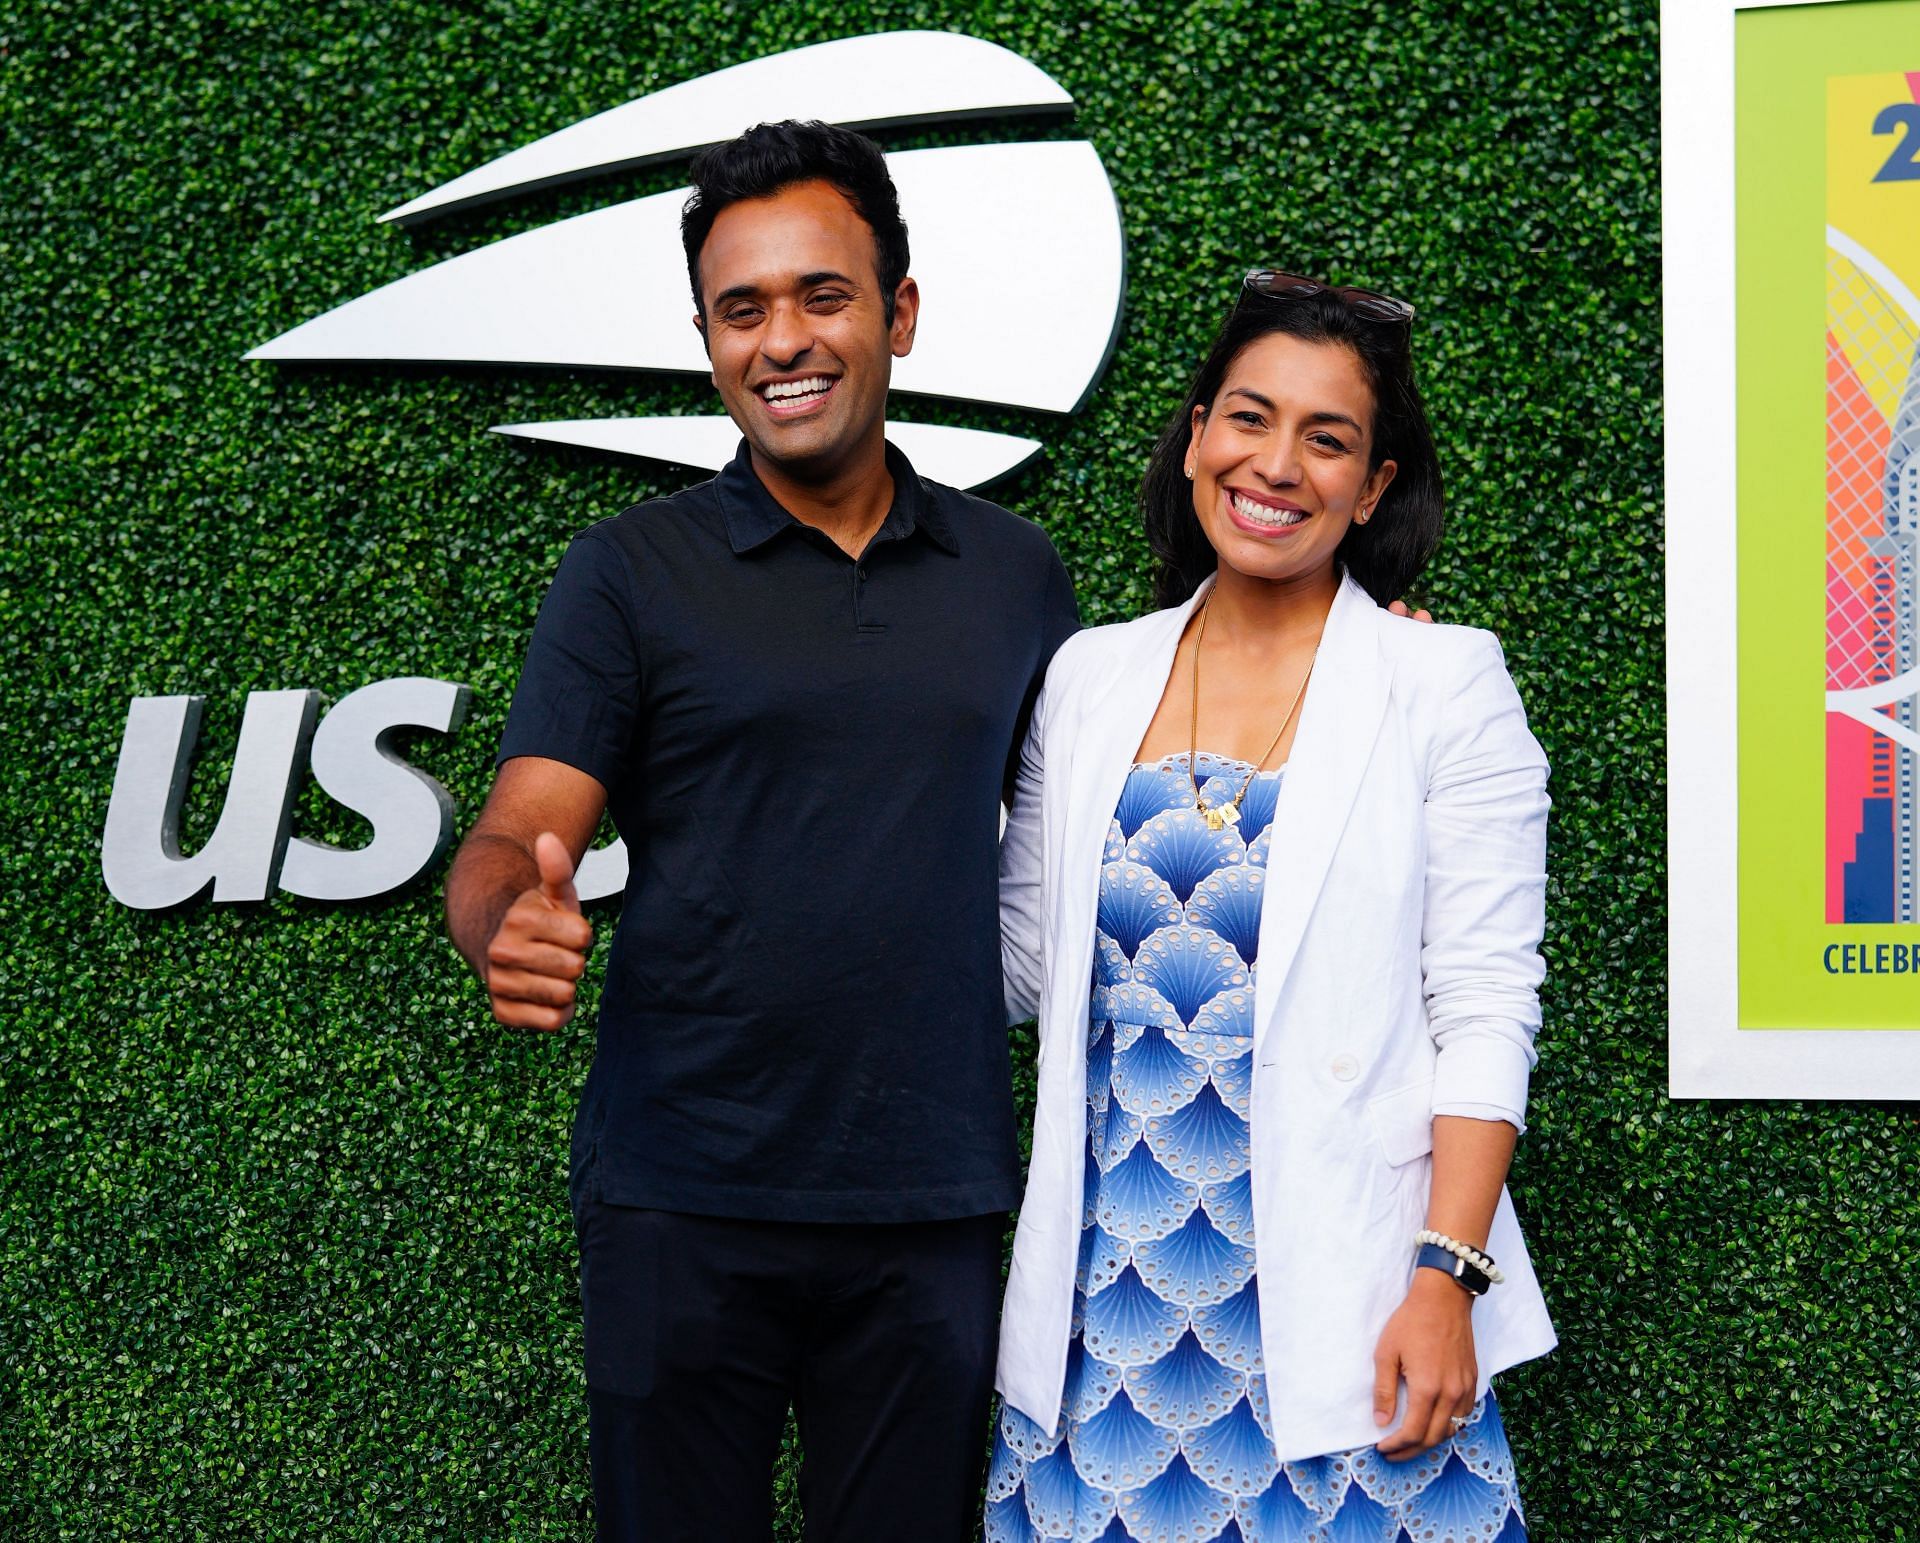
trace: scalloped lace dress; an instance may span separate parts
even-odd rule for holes
[[[985,1531],[990,1543],[1061,1539],[1107,1543],[1525,1543],[1510,1447],[1490,1396],[1455,1437],[1404,1463],[1389,1463],[1370,1447],[1281,1464],[1271,1442],[1256,1279],[1249,1152],[1255,952],[1272,817],[1282,771],[1260,773],[1246,792],[1239,821],[1214,832],[1194,808],[1185,753],[1133,767],[1106,837],[1089,1030],[1087,1191],[1062,1418],[1056,1438],[1012,1408],[1001,1409],[989,1475]],[[1253,770],[1247,763],[1202,753],[1196,769],[1209,807],[1228,805]]]

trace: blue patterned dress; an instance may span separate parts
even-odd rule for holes
[[[1239,821],[1214,832],[1196,810],[1184,753],[1132,769],[1106,838],[1089,1030],[1087,1193],[1060,1433],[1054,1438],[1012,1407],[1001,1410],[988,1482],[985,1532],[990,1543],[1051,1539],[1104,1543],[1525,1543],[1512,1457],[1491,1396],[1453,1438],[1406,1462],[1390,1463],[1371,1447],[1281,1464],[1273,1448],[1257,1298],[1249,1146],[1255,954],[1271,822],[1282,773],[1260,773],[1246,792]],[[1202,753],[1196,769],[1208,807],[1228,805],[1254,770],[1247,763]]]

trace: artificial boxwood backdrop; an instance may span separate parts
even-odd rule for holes
[[[1072,91],[1077,120],[882,135],[889,149],[1021,135],[1091,138],[1114,178],[1128,239],[1127,317],[1110,371],[1078,417],[914,405],[917,416],[1040,436],[1048,455],[996,494],[1052,533],[1094,621],[1135,615],[1149,600],[1132,492],[1148,446],[1249,262],[1327,272],[1416,300],[1418,349],[1451,487],[1451,530],[1421,595],[1446,619],[1496,628],[1555,771],[1545,1024],[1531,1118],[1512,1180],[1564,1344],[1501,1382],[1536,1539],[1907,1538],[1915,1533],[1920,1129],[1903,1105],[1674,1104],[1665,1099],[1656,24],[1651,0],[1546,4],[937,3],[233,0],[169,12],[134,0],[0,0],[1,623],[8,669],[0,748],[0,1536],[10,1538],[573,1539],[589,1535],[580,1336],[564,1178],[567,1121],[590,1055],[592,1011],[552,1039],[500,1030],[440,933],[438,868],[403,894],[354,908],[278,900],[139,915],[109,900],[97,856],[120,732],[131,695],[205,692],[209,708],[184,828],[189,849],[212,828],[247,690],[312,686],[333,700],[374,679],[421,673],[474,688],[465,726],[403,743],[472,817],[543,585],[572,531],[687,479],[675,469],[501,441],[489,423],[711,409],[700,381],[506,369],[270,368],[240,354],[325,308],[475,244],[683,180],[679,165],[533,195],[403,232],[376,214],[527,140],[669,83],[810,41],[905,26],[969,31],[1026,54]],[[297,828],[352,845],[368,831],[307,786]],[[788,1464],[780,1536],[799,1537]]]

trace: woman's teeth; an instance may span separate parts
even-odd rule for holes
[[[1234,508],[1242,517],[1254,523],[1277,528],[1281,528],[1299,523],[1306,518],[1305,511],[1282,509],[1260,503],[1239,495],[1232,495],[1231,500]]]
[[[771,383],[761,389],[764,400],[785,405],[798,406],[808,405],[823,396],[831,389],[833,382],[830,378],[812,377],[801,380]]]

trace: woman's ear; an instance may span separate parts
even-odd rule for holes
[[[1355,523],[1365,524],[1372,516],[1397,471],[1397,463],[1391,460],[1385,460],[1370,473],[1360,495],[1355,515]]]
[[[1190,438],[1184,461],[1185,476],[1191,481],[1195,475],[1196,469],[1197,443],[1202,433],[1208,410],[1204,404],[1197,404],[1193,407],[1190,419]]]

